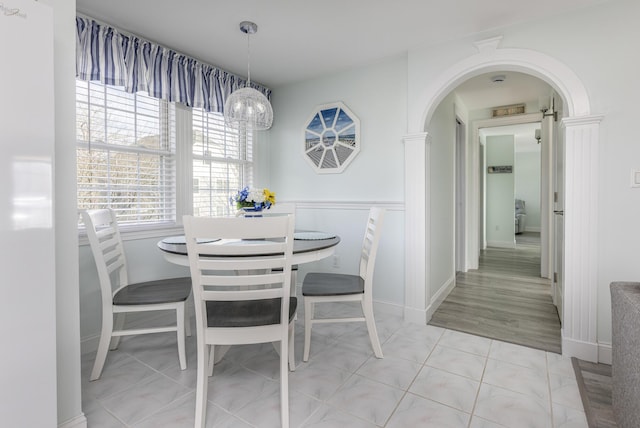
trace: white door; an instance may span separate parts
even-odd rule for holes
[[[465,201],[466,196],[465,185],[466,176],[465,153],[465,143],[466,139],[465,126],[459,119],[456,119],[456,150],[455,154],[456,158],[456,191],[455,196],[456,200],[455,211],[456,220],[455,227],[455,263],[456,271],[467,271],[465,256]]]
[[[564,254],[563,250],[564,240],[564,147],[564,141],[563,134],[559,130],[559,121],[554,122],[554,140],[555,144],[553,156],[554,200],[554,212],[553,221],[554,225],[553,248],[553,273],[552,292],[553,302],[557,308],[560,320],[562,323],[563,309],[563,260]],[[561,111],[559,107],[560,100],[555,100],[554,105],[559,118]]]
[[[541,156],[540,199],[541,245],[540,274],[541,278],[552,278],[553,266],[553,253],[554,217],[553,210],[554,204],[553,200],[554,190],[554,154],[555,148],[554,133],[554,121],[553,114],[548,110],[543,116],[541,122]]]

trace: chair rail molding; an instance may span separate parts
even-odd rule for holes
[[[368,211],[372,206],[376,206],[387,209],[389,211],[404,211],[404,202],[400,201],[384,201],[380,200],[376,201],[318,201],[296,200],[279,200],[278,203],[295,203],[297,210],[317,210],[321,209],[328,210],[359,210]]]
[[[405,159],[405,301],[404,317],[406,321],[423,324],[427,323],[427,298],[430,294],[427,281],[428,257],[428,241],[427,230],[429,207],[427,189],[427,167],[429,159],[430,141],[428,133],[424,132],[408,135],[403,138]]]

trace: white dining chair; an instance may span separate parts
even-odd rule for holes
[[[102,323],[100,339],[93,368],[90,377],[91,381],[100,378],[109,349],[117,349],[120,336],[167,332],[176,332],[177,336],[179,363],[182,370],[186,369],[185,342],[185,326],[189,335],[189,324],[185,322],[185,303],[191,292],[191,278],[185,277],[155,280],[138,283],[128,283],[127,263],[122,240],[114,211],[110,209],[84,210],[81,214],[97,269],[101,292],[102,310]],[[172,310],[176,312],[176,325],[151,327],[125,329],[126,313],[152,311]]]
[[[295,219],[296,208],[296,204],[292,202],[287,202],[283,203],[277,203],[273,205],[267,210],[264,211],[265,215],[275,215],[292,214]],[[291,295],[296,295],[297,277],[298,270],[299,270],[297,265],[292,265],[291,284]]]
[[[308,361],[310,351],[311,331],[313,324],[324,323],[349,322],[365,322],[374,353],[377,358],[384,358],[377,333],[373,312],[372,295],[374,267],[381,235],[382,225],[385,213],[385,209],[377,207],[371,207],[366,225],[359,266],[359,274],[351,274],[316,272],[307,273],[303,281],[302,290],[305,308],[305,336],[303,361]],[[315,318],[315,303],[351,302],[360,301],[363,317],[322,318]]]
[[[283,428],[289,426],[288,370],[294,368],[294,317],[297,307],[297,299],[290,294],[291,265],[293,246],[294,219],[290,214],[281,216],[218,218],[185,216],[183,220],[192,279],[196,315],[197,365],[195,427],[205,427],[209,371],[216,347],[244,344],[279,342],[280,365],[281,419]],[[204,241],[222,238],[223,245]]]

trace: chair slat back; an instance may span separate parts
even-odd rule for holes
[[[377,253],[381,236],[382,226],[386,210],[379,207],[372,207],[370,210],[363,241],[359,273],[361,277],[365,279],[365,287],[372,287],[373,275]]]
[[[250,217],[216,218],[185,216],[183,220],[192,280],[194,300],[196,304],[196,316],[200,324],[205,323],[206,301],[255,300],[277,298],[282,298],[281,322],[286,326],[288,318],[294,222],[292,215],[269,217]],[[221,239],[215,242],[209,242],[213,239]],[[282,269],[276,273],[273,269]]]
[[[118,289],[128,285],[127,268],[123,245],[115,214],[111,209],[83,210],[81,214],[97,269],[103,301],[111,304],[113,293]],[[114,272],[117,273],[117,284],[112,281]]]

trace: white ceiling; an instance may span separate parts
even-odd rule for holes
[[[548,98],[552,93],[551,87],[543,81],[533,76],[517,72],[505,72],[503,71],[484,74],[468,80],[459,85],[455,90],[458,95],[463,101],[466,108],[470,111],[486,108],[497,107],[525,103],[534,103],[537,109],[538,101],[542,96]],[[499,75],[504,77],[504,81],[496,83],[492,82],[492,77]]]
[[[518,23],[559,14],[611,0],[330,0],[186,0],[76,0],[79,12],[239,75],[246,76],[247,37],[237,28],[240,21],[249,20],[258,23],[258,33],[251,37],[251,80],[273,87],[403,54],[412,48],[433,44]]]

